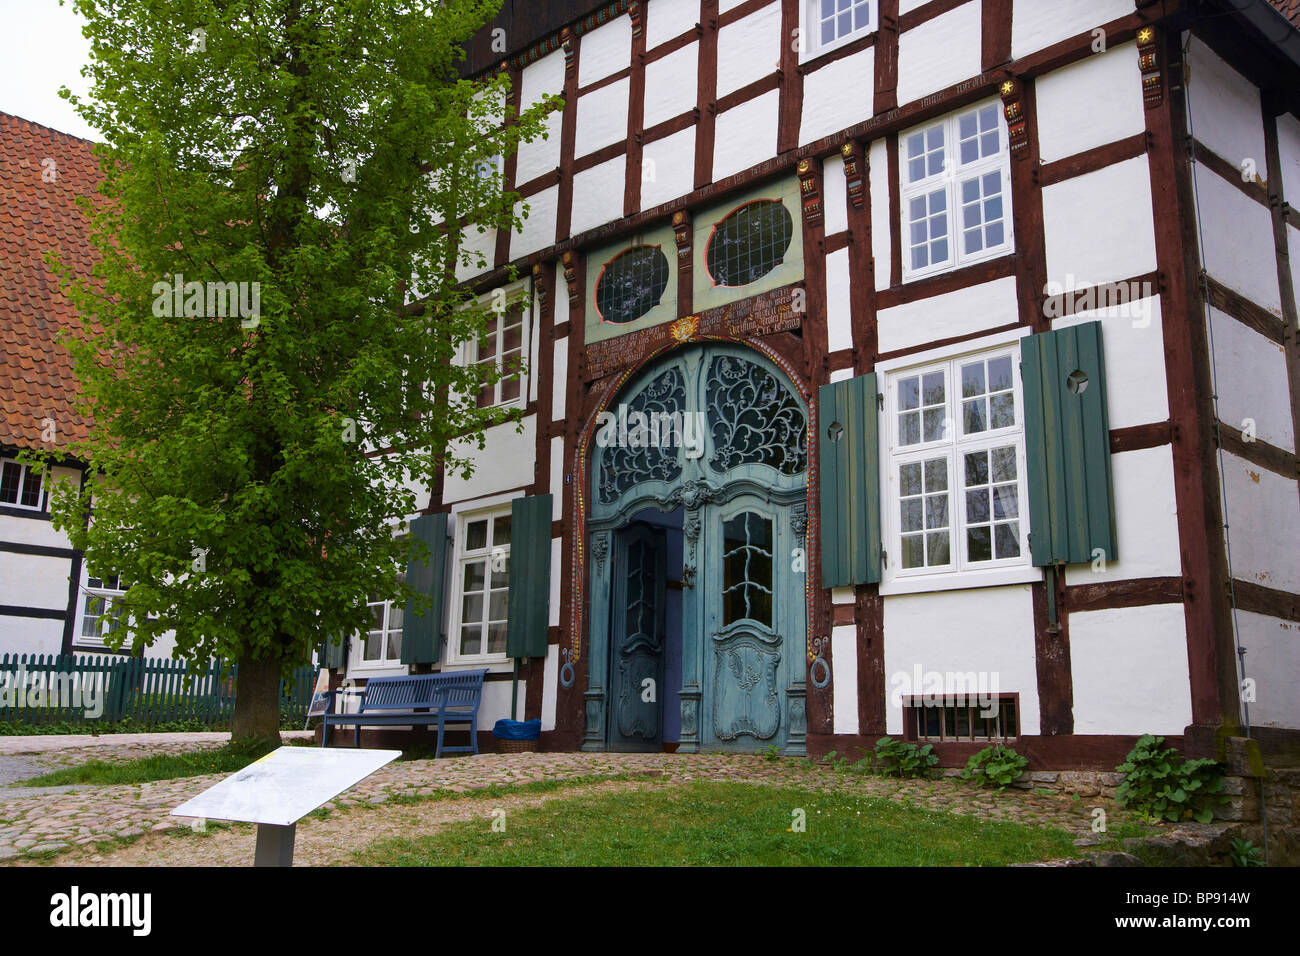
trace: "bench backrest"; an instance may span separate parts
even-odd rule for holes
[[[447,706],[472,706],[479,702],[486,669],[442,674],[433,674],[370,678],[367,683],[361,711],[386,710],[406,710],[439,706],[444,701]]]

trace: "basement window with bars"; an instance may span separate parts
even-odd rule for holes
[[[0,504],[37,511],[41,510],[44,500],[41,474],[28,466],[11,459],[2,459],[0,463]]]
[[[1010,168],[1007,129],[1000,105],[993,100],[899,135],[902,254],[904,281],[932,275],[1011,252],[1013,248],[1010,203]]]
[[[942,699],[931,701],[922,696],[904,699],[904,739],[919,741],[1005,741],[1018,737],[1018,701],[1016,695],[999,695],[996,701],[992,701],[987,707],[977,701],[972,703],[969,697],[959,703],[950,703]]]

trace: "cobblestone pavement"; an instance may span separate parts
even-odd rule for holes
[[[1114,806],[1095,797],[1082,800],[1011,790],[998,795],[947,779],[899,781],[859,775],[795,759],[768,760],[755,756],[708,754],[651,754],[525,753],[393,762],[324,807],[332,813],[300,822],[298,862],[308,865],[341,862],[351,850],[410,826],[422,827],[491,812],[485,801],[434,800],[383,807],[395,796],[436,797],[442,792],[461,793],[494,785],[508,787],[536,781],[629,775],[671,782],[695,779],[733,780],[882,797],[929,809],[1029,824],[1055,826],[1079,835],[1089,833],[1093,805]],[[8,788],[0,805],[0,861],[11,864],[53,860],[61,864],[247,865],[252,854],[253,829],[243,826],[198,838],[164,832],[179,827],[188,829],[188,821],[169,817],[169,810],[222,778],[220,774],[135,785],[98,786],[19,796],[20,788]],[[565,790],[554,793],[502,795],[491,804],[533,805],[576,792]],[[645,779],[583,785],[610,787],[645,785]],[[140,838],[132,844],[99,845],[124,838]]]

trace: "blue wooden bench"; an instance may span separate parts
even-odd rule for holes
[[[360,731],[362,726],[438,725],[436,758],[447,752],[478,752],[476,726],[486,668],[448,673],[370,678],[361,693],[358,712],[349,714],[333,713],[337,693],[331,690],[323,720],[321,747],[328,746],[331,727],[349,725],[355,726],[354,746],[360,747]],[[443,747],[444,732],[447,724],[468,724],[470,746]]]

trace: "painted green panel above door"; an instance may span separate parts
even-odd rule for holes
[[[408,664],[431,664],[439,661],[443,631],[445,568],[447,544],[447,513],[420,516],[410,522],[410,536],[423,542],[428,550],[427,563],[422,555],[409,561],[406,572],[406,580],[421,594],[432,599],[428,609],[421,613],[415,600],[408,601],[404,609],[401,654],[402,662]]]
[[[507,641],[506,654],[513,658],[545,657],[547,653],[547,634],[549,619],[552,496],[548,494],[514,499],[512,505]]]
[[[879,436],[876,375],[872,373],[822,386],[819,391],[818,426],[820,477],[820,554],[823,587],[839,587],[881,581],[880,469],[878,448]]]
[[[1026,337],[1021,342],[1032,563],[1036,565],[1087,563],[1099,557],[1108,562],[1116,560],[1117,554],[1101,322],[1092,322]]]

